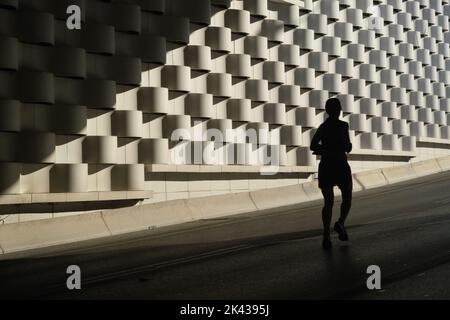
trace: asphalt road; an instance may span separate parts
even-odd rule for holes
[[[355,195],[348,228],[350,241],[342,244],[333,233],[333,250],[325,253],[321,248],[321,236],[320,201],[258,213],[186,224],[111,238],[97,240],[6,256],[8,260],[0,261],[0,298],[115,299],[375,299],[450,299],[450,172],[374,190],[365,191]],[[82,271],[82,290],[70,291],[66,288],[66,268],[70,265],[79,265]],[[365,282],[369,276],[366,272],[369,265],[378,265],[381,270],[381,290],[369,291]],[[335,206],[334,220],[338,217],[339,200]]]

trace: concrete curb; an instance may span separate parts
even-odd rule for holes
[[[302,187],[307,196],[310,202],[311,201],[312,201],[320,199],[322,196],[322,194],[320,189],[318,186],[318,182],[316,179],[315,181],[302,184]]]
[[[0,255],[20,251],[122,234],[178,224],[191,221],[221,217],[292,205],[321,199],[322,195],[317,181],[277,188],[182,200],[176,200],[121,209],[50,219],[8,224],[0,226]],[[428,160],[397,167],[371,170],[354,174],[354,192],[375,188],[432,174],[450,170],[450,157]]]
[[[256,191],[250,192],[250,196],[255,204],[257,210],[262,210],[271,208],[279,206],[286,206],[294,204],[301,202],[306,202],[310,200],[310,199],[304,190],[302,185],[298,184],[297,185]]]
[[[450,157],[445,157],[443,158],[439,158],[438,157],[437,162],[440,167],[442,171],[446,171],[450,170]]]
[[[420,177],[428,175],[437,173],[442,172],[442,170],[438,163],[439,162],[435,159],[430,159],[432,160],[427,160],[419,162],[413,163],[411,165],[412,168],[416,174],[417,177]]]
[[[355,179],[357,180],[364,189],[370,189],[387,185],[388,181],[383,174],[383,173],[382,169],[377,169],[375,170],[367,171],[354,174]]]
[[[104,211],[100,213],[105,224],[110,231],[111,235],[116,235],[133,232],[146,230],[159,227],[180,223],[187,222],[194,220],[193,215],[185,200],[175,200],[165,203],[159,203],[136,207],[113,210]]]
[[[408,180],[416,178],[417,176],[411,165],[408,164],[408,165],[390,168],[386,168],[382,169],[382,172],[388,183],[389,184],[391,184]]]
[[[242,193],[233,193],[209,197],[195,198],[186,200],[187,207],[193,212],[193,220],[206,219],[239,214],[242,213],[257,211],[258,209],[251,197],[249,192],[244,192]]]
[[[54,219],[39,220],[22,223],[7,224],[0,227],[0,243],[4,253],[7,253],[32,249],[61,244],[86,240],[110,236],[110,232],[102,219],[101,214],[86,214],[75,216],[65,217]]]

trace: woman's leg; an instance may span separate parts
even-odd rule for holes
[[[324,206],[322,210],[322,216],[324,231],[324,236],[329,237],[330,235],[330,229],[332,216],[332,212],[334,201],[334,195],[333,188],[332,186],[322,187],[321,189],[324,199]]]
[[[342,225],[344,225],[350,211],[352,203],[352,186],[351,184],[343,188],[341,188],[342,198],[341,209],[341,213],[339,221]]]

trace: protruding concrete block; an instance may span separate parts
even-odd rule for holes
[[[323,14],[317,13],[311,13],[307,15],[307,23],[308,29],[312,29],[317,35],[325,35],[327,32],[327,16]]]
[[[254,59],[265,60],[268,58],[267,53],[268,45],[268,41],[266,37],[258,36],[247,36],[244,41],[244,52],[249,55]]]
[[[340,57],[342,53],[341,52],[341,39],[338,37],[324,36],[323,38],[322,36],[321,47],[321,51],[327,53],[330,58]]]
[[[357,136],[359,144],[361,149],[365,149],[380,150],[381,148],[381,142],[378,138],[377,133],[371,132],[363,132],[357,135]]]
[[[281,140],[282,144],[289,146],[301,146],[302,144],[302,128],[299,126],[286,126],[288,125],[281,127]]]
[[[163,120],[163,125],[164,137],[170,140],[174,141],[178,141],[181,139],[185,140],[189,140],[190,136],[191,126],[191,120],[190,116],[184,115],[166,115]],[[185,136],[189,134],[189,137]]]
[[[187,46],[184,50],[184,55],[185,65],[190,67],[192,70],[203,71],[211,71],[211,51],[210,47],[204,46]]]
[[[231,29],[233,33],[243,34],[245,35],[250,33],[250,12],[245,10],[229,9],[225,13],[225,26]]]
[[[340,93],[341,91],[342,78],[340,74],[329,73],[322,75],[322,88],[327,91],[331,93]]]
[[[371,116],[377,116],[381,115],[377,107],[376,99],[370,98],[363,98],[358,101],[359,103],[359,113]]]
[[[311,68],[299,68],[295,70],[295,84],[300,86],[300,88],[311,89],[312,89],[316,88],[316,84],[315,69]]]
[[[169,96],[167,88],[157,87],[141,87],[138,92],[137,96],[138,102],[138,107],[140,111],[151,113],[164,114],[168,114],[168,106]]]
[[[113,164],[117,162],[117,137],[113,136],[88,136],[83,142],[83,163],[108,164]]]
[[[298,27],[300,22],[299,12],[301,8],[297,5],[284,5],[280,7],[278,19],[279,19],[283,21],[285,25],[292,27]]]
[[[269,41],[278,43],[282,43],[284,40],[284,25],[283,21],[272,19],[265,19],[262,23],[261,30],[261,34],[266,37]]]
[[[382,117],[374,117],[369,120],[371,125],[371,130],[369,131],[375,132],[381,134],[388,134],[390,130],[389,129],[388,118],[386,117],[380,116]]]
[[[316,114],[315,109],[307,107],[300,107],[296,109],[296,114],[295,112],[296,118],[296,124],[303,127],[308,128],[318,127],[318,122],[316,118]]]
[[[281,85],[279,88],[279,101],[284,104],[288,106],[298,106],[300,103],[300,87],[296,85]]]
[[[284,84],[285,82],[285,67],[284,63],[276,61],[267,61],[263,63],[263,78],[267,80],[269,83],[280,84]]]
[[[353,42],[354,38],[353,37],[353,26],[351,23],[345,22],[335,22],[333,25],[334,30],[334,34],[335,36],[340,38],[344,42],[349,43]]]
[[[227,117],[233,120],[234,121],[249,122],[252,120],[251,115],[251,100],[245,99],[229,99],[227,105]]]
[[[229,119],[212,119],[208,121],[207,126],[209,130],[206,136],[206,141],[225,142],[232,142],[232,137],[230,134],[232,127],[232,121]],[[211,138],[214,137],[214,140]]]
[[[267,102],[268,100],[268,84],[267,80],[247,80],[246,83],[246,98],[257,102]]]
[[[88,164],[57,164],[51,168],[50,173],[50,192],[59,193],[66,193],[64,192],[73,193],[80,193],[88,191]]]
[[[197,118],[203,118],[208,119],[214,117],[213,100],[213,96],[210,94],[191,93],[186,96],[185,101],[185,109],[188,114],[192,117]]]
[[[269,103],[264,105],[264,121],[269,123],[272,124],[281,125],[285,125],[286,123],[286,107],[284,104],[276,103]]]
[[[112,170],[111,181],[111,185],[112,191],[140,191],[144,190],[144,177],[145,177],[143,164],[127,164],[125,165],[116,165]]]
[[[329,95],[327,91],[323,90],[311,90],[305,94],[307,97],[309,105],[309,107],[320,109],[324,110],[326,102],[329,97]]]
[[[226,52],[230,52],[232,48],[231,29],[222,27],[209,26],[205,33],[205,41],[206,45],[210,47],[212,51]]]
[[[2,131],[15,132],[19,132],[21,128],[21,104],[18,100],[6,99],[0,99],[0,130]]]
[[[169,164],[169,148],[168,139],[142,139],[139,143],[139,163],[148,164]]]
[[[252,74],[251,65],[251,56],[246,54],[231,54],[227,56],[226,67],[227,73],[231,73],[233,77],[242,78],[250,78]]]
[[[407,120],[405,119],[395,119],[393,120],[392,121],[392,132],[397,135],[402,136],[410,135],[409,134],[409,128],[407,124]]]
[[[295,30],[294,35],[294,44],[300,46],[301,50],[305,50],[312,51],[314,48],[314,31],[310,29],[306,29],[300,28]]]
[[[400,141],[399,140],[397,135],[391,134],[386,134],[382,136],[381,135],[382,150],[397,151],[401,151]]]
[[[55,134],[53,133],[25,132],[21,132],[19,136],[20,154],[20,158],[22,162],[29,163],[55,163]]]
[[[335,97],[340,101],[343,113],[354,113],[355,111],[355,99],[353,95],[349,94],[339,94]]]
[[[278,50],[279,61],[280,60],[285,63],[286,66],[299,66],[300,64],[300,46],[296,45],[285,44],[281,44]]]
[[[112,134],[118,137],[129,137],[138,138],[142,137],[143,118],[141,111],[123,110],[116,110],[112,115],[111,122],[112,120]]]
[[[328,72],[328,66],[329,68],[328,61],[328,54],[324,52],[311,52],[309,53],[308,54],[308,67],[314,69],[319,72]]]
[[[230,74],[224,73],[210,73],[208,76],[207,85],[208,89],[208,93],[212,94],[213,96],[220,97],[231,97],[232,82],[232,78]]]
[[[191,71],[189,67],[172,65],[174,66],[167,66],[163,67],[161,74],[161,82],[162,86],[174,91],[186,92],[190,92],[190,73]]]
[[[334,64],[334,72],[342,75],[343,78],[351,78],[353,77],[354,63],[353,59],[349,58],[336,58],[335,60],[330,63]]]
[[[0,193],[4,195],[5,194],[16,194],[20,193],[20,181],[21,163],[0,163],[0,173],[2,178],[0,185]]]

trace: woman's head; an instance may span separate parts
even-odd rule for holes
[[[340,114],[342,110],[340,101],[336,98],[332,98],[328,100],[327,100],[326,104],[325,109],[328,115],[332,118],[339,118]]]

